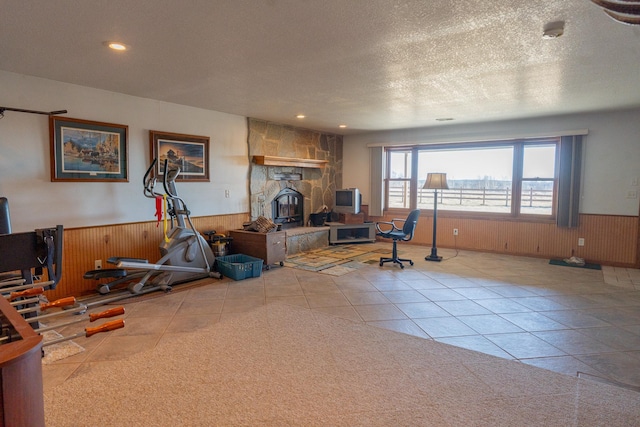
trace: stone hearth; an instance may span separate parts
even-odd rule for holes
[[[298,227],[285,230],[286,238],[287,255],[291,255],[306,251],[327,247],[329,239],[329,233],[330,227],[326,226],[320,227]]]

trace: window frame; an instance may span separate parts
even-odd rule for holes
[[[384,202],[385,210],[389,210],[389,195],[392,182],[401,182],[409,185],[409,203],[412,204],[412,199],[414,199],[415,189],[417,189],[417,180],[412,179],[412,178],[417,167],[417,158],[416,153],[412,150],[408,151],[404,150],[391,150],[386,153],[386,163],[384,185],[385,189],[384,196]],[[406,152],[404,161],[405,173],[405,178],[392,178],[387,175],[392,171],[391,162],[391,152],[395,153],[400,152]],[[406,154],[411,154],[411,157],[408,163]],[[401,209],[412,209],[410,208],[398,208]]]
[[[384,189],[384,211],[392,214],[396,212],[406,212],[417,208],[418,192],[418,172],[419,152],[424,151],[446,150],[448,151],[478,149],[488,149],[508,146],[513,148],[511,206],[510,212],[469,211],[450,209],[438,209],[439,216],[459,216],[483,219],[498,219],[521,220],[540,222],[552,222],[556,220],[558,204],[558,191],[560,156],[560,137],[546,137],[542,138],[521,139],[504,141],[468,142],[441,144],[389,146],[384,147],[385,164]],[[551,214],[521,213],[522,193],[522,183],[532,181],[553,182]],[[554,177],[543,177],[523,178],[525,146],[539,146],[541,145],[553,145],[555,149],[554,168]],[[410,199],[408,207],[389,207],[390,182],[405,181],[409,182]],[[411,169],[407,178],[395,179],[389,177],[391,170],[391,154],[399,152],[411,153]],[[430,211],[434,210],[430,208],[423,210]]]

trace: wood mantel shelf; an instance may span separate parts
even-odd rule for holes
[[[272,156],[254,155],[253,158],[253,162],[258,165],[270,166],[291,167],[314,168],[322,168],[329,164],[327,160],[304,159]]]

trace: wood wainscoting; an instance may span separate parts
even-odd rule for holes
[[[546,258],[567,258],[574,255],[585,259],[589,262],[626,267],[638,267],[639,217],[581,214],[579,227],[570,229],[560,228],[550,223],[487,220],[439,216],[437,242],[438,248],[452,248]],[[96,289],[96,281],[83,279],[84,272],[94,269],[94,260],[101,259],[105,268],[111,268],[105,261],[111,256],[122,256],[144,258],[154,262],[159,256],[158,246],[163,234],[162,225],[151,222],[64,229],[63,271],[62,278],[56,290],[47,292],[47,297],[51,300],[68,296],[79,296],[94,293]],[[225,234],[230,230],[241,229],[243,224],[251,220],[249,213],[192,218],[194,225],[200,232],[212,230]],[[423,214],[419,220],[415,236],[411,243],[430,246],[432,241],[432,216]],[[369,219],[388,221],[399,216],[388,215]],[[578,238],[585,238],[585,246],[578,246]],[[453,228],[459,229],[459,236],[453,236]]]
[[[437,248],[452,248],[546,258],[568,258],[572,256],[583,258],[589,262],[624,267],[638,268],[638,239],[639,217],[627,216],[581,214],[578,228],[559,228],[553,223],[479,219],[473,219],[448,215],[438,216],[437,229]],[[432,215],[423,213],[419,220],[415,235],[411,243],[432,246]],[[389,221],[399,215],[387,215],[379,220]],[[578,238],[585,238],[585,246],[578,246]],[[459,229],[459,236],[453,236],[453,228]]]
[[[163,226],[153,221],[148,222],[134,223],[79,228],[64,229],[64,241],[62,278],[55,290],[47,292],[47,297],[52,300],[68,296],[79,296],[96,293],[96,281],[82,278],[85,272],[94,269],[94,260],[102,260],[103,268],[115,268],[105,262],[110,257],[119,256],[148,259],[152,263],[159,258],[159,245],[163,235]],[[228,234],[228,230],[242,229],[242,225],[250,220],[249,213],[235,214],[191,218],[194,226],[201,233],[211,230],[224,234]]]

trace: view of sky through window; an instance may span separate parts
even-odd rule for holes
[[[424,182],[429,172],[445,172],[451,187],[453,181],[489,180],[506,181],[511,181],[513,169],[513,147],[500,147],[499,148],[432,151],[420,151],[418,168],[419,178],[419,183]]]

